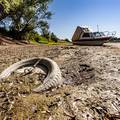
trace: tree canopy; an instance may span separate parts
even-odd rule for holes
[[[23,3],[23,0],[11,0],[13,1],[9,0],[1,0],[0,3],[0,20],[4,19],[4,18],[8,16],[6,15],[9,15],[13,10],[14,12],[16,8],[22,3]]]
[[[48,12],[48,7],[49,3],[53,0],[11,0],[2,0],[0,3],[1,4],[1,8],[3,8],[3,10],[1,10],[0,17],[0,26],[2,26],[3,25],[5,29],[9,30],[11,36],[15,38],[16,39],[26,39],[24,38],[28,35],[25,35],[36,29],[38,31],[44,30],[49,28],[48,21],[48,19],[50,19],[52,14],[49,10]]]

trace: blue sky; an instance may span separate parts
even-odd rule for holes
[[[59,38],[67,38],[71,39],[73,34],[73,33],[78,25],[81,26],[88,26],[95,31],[97,30],[97,25],[99,25],[99,29],[102,31],[116,31],[118,36],[120,37],[120,0],[53,0],[53,1],[50,6],[50,10],[51,10],[53,14],[52,18],[49,22],[50,26],[50,30],[56,34]]]

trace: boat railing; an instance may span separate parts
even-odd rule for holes
[[[116,31],[108,32],[110,31],[104,31],[104,33],[106,36],[115,37],[116,33]]]
[[[116,31],[111,32],[107,31],[105,31],[104,34],[108,37],[109,37],[111,38],[107,41],[110,41],[114,39],[116,34]]]

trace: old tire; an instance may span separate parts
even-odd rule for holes
[[[49,89],[53,89],[52,88],[61,86],[63,84],[63,80],[62,77],[61,72],[57,64],[57,63],[50,59],[48,58],[42,57],[40,58],[32,58],[23,60],[16,63],[12,65],[3,71],[0,75],[0,80],[6,78],[12,74],[10,73],[12,73],[18,69],[22,68],[23,67],[32,66],[38,61],[39,61],[38,66],[43,66],[47,68],[47,77],[44,79],[43,84],[32,90],[35,92],[41,92]]]

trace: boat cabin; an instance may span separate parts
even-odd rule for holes
[[[104,34],[104,32],[92,32],[87,28],[83,28],[78,26],[72,38],[72,40],[73,44],[80,45],[102,45],[106,42],[111,38],[109,35],[109,37]]]

